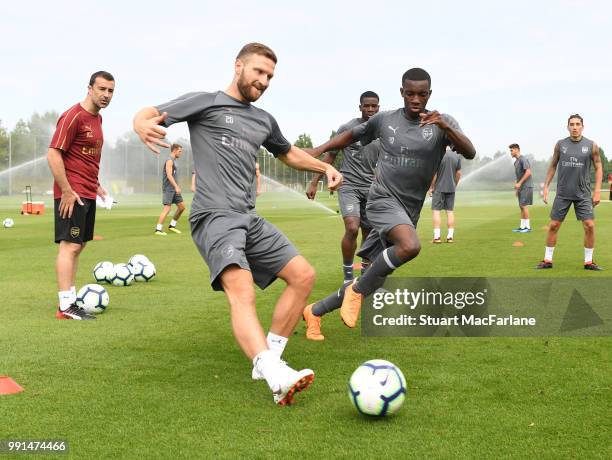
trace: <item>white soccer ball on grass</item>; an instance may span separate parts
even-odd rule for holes
[[[86,312],[96,314],[103,313],[109,305],[109,296],[107,290],[102,286],[98,284],[87,284],[78,291],[76,300],[77,306],[83,308]]]
[[[110,280],[111,283],[116,286],[128,286],[132,284],[134,280],[134,275],[129,265],[127,264],[122,263],[114,265],[114,272],[112,277]]]
[[[404,403],[406,392],[406,380],[400,369],[390,362],[385,360],[376,359],[365,362],[356,369],[349,380],[349,398],[360,413],[373,416],[385,416],[396,413]]]

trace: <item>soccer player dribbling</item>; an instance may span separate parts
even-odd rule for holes
[[[312,335],[316,335],[320,322],[320,316],[339,307],[342,321],[350,328],[355,327],[360,313],[362,300],[383,286],[387,277],[395,270],[418,255],[421,247],[415,228],[428,190],[448,145],[467,159],[472,159],[476,152],[471,142],[462,132],[456,120],[449,115],[427,110],[426,106],[431,94],[431,78],[424,69],[414,68],[404,73],[400,90],[405,106],[393,111],[380,112],[364,123],[333,138],[324,144],[314,149],[317,154],[342,148],[358,140],[365,146],[376,139],[380,139],[381,151],[378,162],[376,176],[369,192],[366,213],[373,228],[357,255],[373,262],[365,274],[351,284],[344,286],[321,301],[306,307],[304,318]]]
[[[190,215],[192,234],[195,244],[209,267],[211,284],[214,290],[223,290],[229,302],[232,326],[235,338],[245,354],[253,363],[252,379],[265,379],[277,404],[284,405],[291,404],[295,393],[306,389],[314,380],[314,372],[308,368],[297,372],[280,359],[289,337],[300,318],[316,277],[314,270],[282,233],[255,213],[255,182],[257,152],[262,145],[280,160],[293,168],[326,174],[330,189],[337,189],[343,177],[331,166],[315,159],[286,140],[273,117],[268,113],[252,105],[267,89],[274,74],[277,59],[270,47],[257,43],[249,43],[242,48],[235,60],[233,81],[225,91],[188,93],[172,101],[140,110],[134,118],[134,130],[151,150],[158,152],[158,146],[168,147],[163,141],[166,127],[179,122],[188,122],[196,175],[196,188]],[[256,314],[254,283],[263,289],[279,277],[287,284],[276,304],[269,335],[265,336]]]
[[[603,171],[598,144],[582,135],[584,126],[582,117],[578,114],[569,116],[567,126],[570,136],[558,141],[555,146],[552,160],[548,170],[545,182],[543,200],[547,203],[550,184],[556,172],[558,172],[557,191],[550,215],[551,219],[547,236],[544,259],[535,268],[540,269],[553,269],[553,255],[556,244],[558,232],[572,204],[577,220],[581,221],[584,229],[584,270],[600,271],[604,269],[592,261],[595,241],[594,207],[599,204]],[[595,169],[595,184],[591,197],[590,171],[591,162]]]
[[[56,273],[58,288],[59,306],[55,317],[59,319],[91,320],[96,318],[76,305],[76,292],[75,283],[79,256],[88,241],[93,240],[96,209],[96,195],[105,198],[107,193],[97,180],[103,143],[102,118],[99,112],[110,104],[114,93],[115,83],[114,78],[109,72],[99,71],[90,76],[87,95],[83,101],[74,105],[60,116],[48,150],[47,160],[54,179],[55,243],[60,244],[56,264]]]

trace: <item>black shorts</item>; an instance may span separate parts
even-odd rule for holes
[[[96,200],[81,198],[82,206],[75,202],[71,218],[60,218],[59,211],[60,199],[54,199],[55,231],[55,242],[66,241],[73,243],[82,244],[93,239],[96,209]]]

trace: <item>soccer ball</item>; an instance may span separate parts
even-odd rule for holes
[[[360,413],[375,416],[384,416],[396,413],[403,404],[406,393],[406,382],[401,370],[391,363],[385,360],[376,359],[365,362],[356,369],[349,380],[349,398]]]
[[[134,275],[129,265],[121,263],[114,266],[114,272],[112,277],[110,280],[111,283],[116,286],[127,286],[132,284],[134,280]]]
[[[110,283],[112,278],[114,275],[114,263],[107,261],[103,261],[95,265],[92,272],[94,277],[97,282],[105,282]]]
[[[134,266],[139,262],[146,263],[150,263],[150,260],[144,255],[140,254],[136,254],[129,258],[128,264]]]
[[[98,284],[87,284],[78,291],[76,300],[76,304],[87,312],[96,314],[103,313],[109,305],[109,296],[107,290],[102,286]]]
[[[9,218],[5,218],[7,219],[4,219],[3,224],[4,228],[10,228],[14,226],[14,222],[13,219]]]
[[[142,281],[147,282],[151,280],[156,274],[156,269],[154,265],[150,262],[146,263],[142,262],[138,262],[134,265],[130,264],[130,268],[131,268],[134,275],[135,281],[142,282]]]

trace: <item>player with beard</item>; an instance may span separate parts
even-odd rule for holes
[[[143,109],[135,115],[134,129],[144,143],[154,152],[158,152],[158,146],[164,146],[165,127],[181,122],[188,122],[196,175],[196,188],[190,215],[192,235],[196,246],[209,267],[211,284],[214,290],[223,290],[229,302],[233,331],[238,344],[253,363],[252,379],[265,379],[273,393],[274,401],[281,405],[291,404],[295,393],[307,388],[315,378],[311,369],[296,371],[280,359],[288,339],[300,318],[314,282],[315,271],[281,232],[255,213],[255,181],[257,152],[262,145],[281,161],[293,168],[326,174],[330,189],[338,188],[342,177],[332,166],[315,159],[286,140],[273,117],[268,113],[252,105],[267,89],[274,74],[277,58],[269,47],[254,42],[244,46],[235,59],[234,78],[225,91],[188,93],[172,101]],[[256,315],[254,283],[263,289],[279,277],[287,284],[276,305],[267,339]]]
[[[379,138],[381,148],[374,181],[370,189],[366,211],[373,228],[358,253],[360,257],[372,260],[372,264],[363,276],[312,306],[312,311],[328,310],[340,304],[340,317],[348,327],[354,328],[358,319],[363,298],[383,286],[385,279],[395,270],[418,255],[421,247],[416,231],[416,227],[425,198],[433,177],[439,166],[447,145],[468,159],[472,159],[476,152],[470,140],[464,135],[455,119],[449,115],[427,110],[426,106],[431,94],[431,78],[424,69],[414,68],[404,73],[400,90],[405,106],[397,110],[381,112],[371,118],[367,122],[336,136],[326,143],[314,149],[316,154],[343,148],[359,139],[363,146]]]

